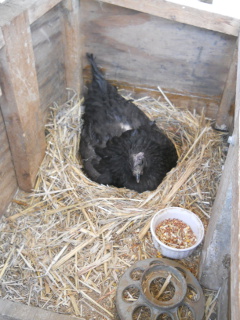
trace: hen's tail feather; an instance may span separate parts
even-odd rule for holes
[[[104,78],[104,77],[100,71],[97,65],[93,56],[94,55],[90,53],[86,53],[87,57],[90,63],[92,68],[93,80],[94,81],[96,82],[103,93],[107,93],[107,82]]]

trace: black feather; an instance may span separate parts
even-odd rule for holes
[[[118,94],[117,89],[104,79],[96,64],[92,54],[86,54],[92,66],[93,78],[85,99],[85,112],[83,116],[83,123],[80,146],[80,152],[82,159],[85,172],[91,179],[101,184],[113,185],[117,187],[124,187],[141,192],[148,190],[154,190],[161,182],[166,175],[177,163],[177,155],[175,147],[171,141],[157,126],[154,122],[149,120],[147,116],[135,105]],[[133,173],[131,161],[133,156],[140,153],[144,155],[144,167],[138,183]]]

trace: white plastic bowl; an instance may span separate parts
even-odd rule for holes
[[[185,258],[191,254],[194,250],[201,242],[204,236],[204,228],[202,223],[198,216],[189,210],[177,207],[170,207],[161,210],[154,215],[152,219],[150,228],[154,245],[156,249],[162,253],[162,255],[173,259],[180,259]],[[168,219],[178,219],[190,226],[197,239],[195,244],[193,246],[183,249],[179,249],[168,246],[159,240],[155,232],[156,228],[162,221]]]

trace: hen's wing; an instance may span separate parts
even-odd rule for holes
[[[96,181],[99,175],[98,171],[94,168],[93,163],[98,163],[101,158],[95,153],[95,147],[104,148],[107,142],[114,137],[119,137],[125,131],[138,128],[142,125],[151,125],[151,122],[143,112],[139,109],[129,100],[124,99],[117,91],[117,89],[106,81],[97,66],[91,54],[87,56],[92,65],[93,79],[89,87],[88,92],[85,98],[85,111],[83,117],[83,122],[80,145],[80,152],[86,173],[90,176],[90,178]]]

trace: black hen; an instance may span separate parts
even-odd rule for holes
[[[97,66],[92,54],[86,54],[92,66],[93,79],[88,91],[85,101],[85,112],[83,116],[83,123],[80,146],[80,152],[86,174],[93,180],[101,184],[112,185],[119,187],[124,187],[141,192],[148,190],[153,190],[161,183],[167,172],[171,170],[177,164],[177,154],[173,144],[156,125],[155,123],[149,120],[147,116],[130,101],[125,99],[117,93],[117,89],[106,81]]]

